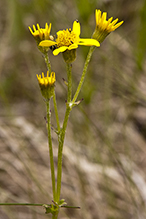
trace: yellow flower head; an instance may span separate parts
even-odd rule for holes
[[[41,91],[42,95],[46,98],[44,99],[50,99],[52,97],[54,89],[55,81],[56,81],[55,76],[55,72],[52,72],[50,76],[49,77],[49,73],[47,70],[47,75],[45,78],[43,71],[42,73],[42,77],[41,75],[37,75],[37,77]]]
[[[37,75],[38,80],[39,84],[46,86],[50,85],[49,86],[55,85],[54,84],[56,80],[55,77],[55,72],[52,72],[50,76],[49,77],[49,73],[47,70],[47,75],[45,78],[43,71],[42,74],[42,78],[41,75]]]
[[[33,30],[32,31],[31,27],[28,27],[31,33],[34,37],[36,39],[40,41],[49,39],[51,39],[49,38],[53,36],[50,36],[51,26],[51,22],[49,26],[48,25],[46,22],[45,28],[40,28],[39,24],[35,25],[37,26],[37,29],[34,24],[33,26]]]
[[[78,21],[74,21],[72,31],[71,29],[61,30],[57,32],[57,36],[56,43],[57,48],[53,51],[53,53],[55,56],[59,54],[61,52],[65,52],[67,50],[73,50],[77,48],[79,44],[80,45],[91,46],[95,46],[99,47],[100,45],[98,41],[94,39],[84,39],[79,37],[80,35],[80,23]],[[44,40],[38,45],[46,47],[50,46],[50,40]]]
[[[44,48],[39,46],[39,43],[44,40],[50,40],[50,46],[52,46],[56,44],[53,40],[54,40],[54,38],[51,34],[50,36],[51,26],[51,22],[49,26],[48,25],[46,22],[45,28],[40,28],[39,24],[35,25],[37,26],[37,29],[34,24],[33,27],[33,29],[30,28],[32,27],[28,27],[31,33],[35,39],[37,43],[38,49],[43,53],[47,51],[48,51],[49,48]]]
[[[103,12],[101,15],[101,11],[96,9],[95,16],[96,24],[96,28],[93,35],[93,38],[99,41],[100,42],[101,42],[105,39],[108,34],[116,29],[120,26],[121,26],[124,21],[122,21],[118,23],[116,22],[118,22],[118,18],[114,20],[113,21],[113,17],[112,17],[107,20],[106,21],[107,16],[107,12]]]

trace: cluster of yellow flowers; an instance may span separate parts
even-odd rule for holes
[[[55,46],[53,53],[56,57],[59,53],[68,50],[76,49],[79,45],[91,46],[95,46],[99,47],[101,42],[103,41],[108,34],[118,28],[123,22],[124,21],[122,21],[118,23],[118,18],[114,20],[113,21],[113,17],[112,17],[107,20],[106,21],[107,13],[105,12],[104,11],[101,15],[101,11],[96,9],[95,15],[96,25],[96,26],[92,39],[84,39],[79,37],[80,35],[80,23],[76,20],[75,22],[74,20],[72,31],[71,29],[61,30],[60,30],[56,33],[57,37],[55,41],[54,38],[51,34],[50,36],[51,28],[51,23],[48,27],[48,25],[46,22],[45,28],[40,28],[39,24],[37,24],[37,30],[34,24],[33,27],[33,31],[29,26],[29,29],[31,33],[37,41],[39,45],[40,46],[44,47],[48,47]]]
[[[74,61],[76,57],[76,49],[77,49],[79,45],[90,46],[94,46],[99,47],[101,42],[106,38],[108,34],[116,29],[121,25],[122,25],[123,21],[119,22],[118,23],[118,18],[114,20],[113,21],[113,17],[112,17],[107,20],[107,12],[105,12],[101,13],[101,11],[96,9],[95,16],[96,23],[96,27],[94,32],[92,38],[88,39],[80,38],[80,24],[77,20],[73,22],[73,27],[65,30],[59,30],[56,34],[56,40],[51,34],[50,36],[51,29],[51,25],[46,23],[45,28],[40,28],[39,24],[37,24],[37,29],[34,24],[32,30],[30,26],[29,29],[31,33],[34,37],[41,52],[46,52],[51,48],[52,48],[54,57],[55,56],[62,52],[64,58],[67,63],[70,63]],[[52,75],[49,77],[48,73],[46,78],[46,80],[43,74],[43,80],[41,81],[39,75],[38,77],[39,83],[40,85],[40,81],[46,83],[46,82],[51,85],[55,83],[55,80],[49,79],[53,76]]]

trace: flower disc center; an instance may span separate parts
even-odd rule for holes
[[[57,34],[57,38],[56,40],[58,47],[65,46],[71,46],[69,45],[76,43],[77,45],[78,41],[78,38],[76,34],[72,31],[69,29],[70,30],[66,29],[68,30],[63,30],[58,32]]]

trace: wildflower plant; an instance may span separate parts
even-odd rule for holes
[[[80,92],[85,79],[85,78],[90,60],[95,49],[96,48],[100,47],[100,45],[108,35],[110,33],[119,27],[124,21],[118,22],[118,18],[113,21],[112,17],[106,20],[107,15],[106,11],[102,14],[100,10],[96,10],[95,15],[96,25],[95,29],[91,38],[80,38],[80,24],[77,20],[73,22],[73,27],[68,29],[62,30],[57,31],[56,37],[50,36],[51,29],[51,25],[46,23],[45,28],[40,28],[39,24],[33,25],[33,29],[29,27],[30,32],[36,41],[38,49],[42,52],[45,62],[47,66],[47,74],[42,73],[41,75],[37,75],[38,82],[40,89],[42,95],[45,101],[46,105],[47,117],[46,115],[47,123],[48,143],[49,147],[50,165],[51,170],[52,190],[53,200],[51,204],[32,204],[18,203],[14,205],[28,205],[41,206],[45,207],[47,213],[51,213],[53,219],[57,219],[58,217],[59,210],[61,207],[72,208],[78,208],[80,207],[68,206],[64,199],[60,198],[61,191],[62,171],[62,159],[64,142],[69,116],[74,106],[77,106],[81,101],[78,100],[78,96]],[[56,98],[55,89],[58,89],[55,85],[56,80],[56,76],[59,72],[54,73],[52,70],[51,64],[49,60],[49,54],[51,51],[55,57],[61,52],[67,67],[67,94],[66,109],[62,127],[60,124],[57,105]],[[72,94],[72,64],[76,58],[76,50],[79,45],[89,46],[90,48],[86,58],[80,80],[74,94]],[[58,137],[58,157],[57,172],[57,176],[55,176],[55,172],[53,152],[53,147],[51,133],[51,113],[50,109],[51,99],[53,99],[54,110],[56,118],[56,133]],[[12,205],[12,203],[8,203],[6,204]]]

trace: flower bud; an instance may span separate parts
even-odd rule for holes
[[[46,100],[50,100],[53,95],[55,82],[56,81],[55,76],[55,72],[52,72],[49,77],[49,73],[47,70],[47,76],[45,77],[43,72],[42,74],[42,78],[41,75],[37,75],[37,77],[39,84],[42,95]]]

